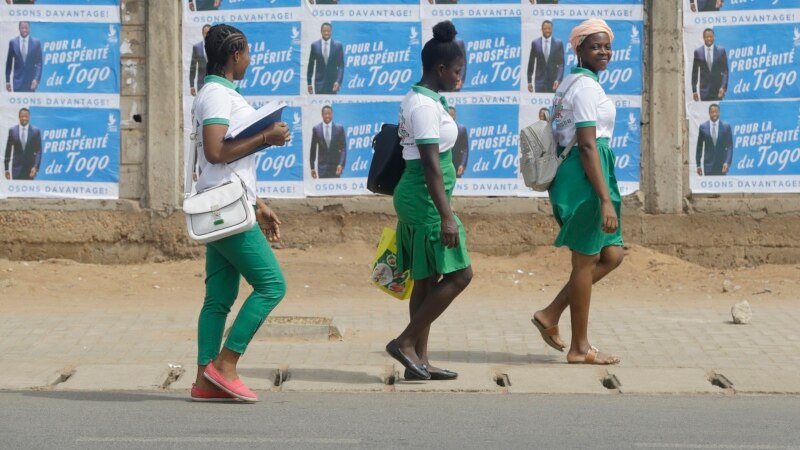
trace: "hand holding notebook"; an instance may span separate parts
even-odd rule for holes
[[[224,139],[228,140],[251,137],[263,131],[273,124],[280,121],[283,110],[288,104],[276,100],[268,103],[257,109],[244,118],[241,122],[231,123]],[[272,145],[266,144],[255,149],[252,153],[259,151]]]

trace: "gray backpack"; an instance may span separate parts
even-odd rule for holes
[[[547,191],[555,176],[559,166],[568,156],[572,148],[577,143],[577,135],[572,139],[561,155],[557,155],[557,143],[552,128],[552,122],[555,115],[551,112],[550,117],[546,120],[539,120],[520,130],[519,148],[520,158],[520,171],[526,186],[538,192]],[[583,76],[577,76],[564,91],[564,97],[574,83]]]

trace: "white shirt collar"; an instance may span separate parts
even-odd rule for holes
[[[544,42],[545,42],[549,43],[552,37],[552,36],[548,38],[542,37],[543,41]]]
[[[27,125],[19,125],[21,131],[23,130],[27,131],[29,126],[29,124]]]
[[[706,51],[711,50],[713,53],[714,48],[714,44],[710,45],[712,46],[704,46],[706,47]]]
[[[717,125],[719,123],[719,119],[715,120],[717,121],[710,120],[710,124],[715,125]]]

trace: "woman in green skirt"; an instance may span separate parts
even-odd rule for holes
[[[598,73],[606,69],[612,55],[613,32],[602,19],[589,19],[571,30],[570,42],[578,58],[578,64],[561,84],[555,95],[553,103],[553,126],[560,152],[577,136],[577,144],[560,166],[549,191],[555,218],[561,228],[555,242],[555,246],[567,246],[572,252],[572,271],[569,280],[550,305],[534,314],[532,321],[548,345],[560,351],[566,347],[558,332],[558,322],[566,306],[570,307],[572,337],[567,359],[568,363],[601,364],[617,364],[620,357],[600,352],[590,344],[588,337],[588,323],[592,286],[618,266],[623,258],[620,213],[621,199],[614,170],[615,156],[609,145],[614,127],[616,112],[614,104],[606,95],[599,83]]]
[[[402,100],[399,118],[399,131],[406,168],[394,192],[394,204],[398,218],[397,230],[398,266],[402,271],[409,270],[415,283],[410,302],[410,323],[398,337],[387,344],[386,351],[406,367],[405,379],[455,379],[457,373],[432,366],[428,360],[427,345],[430,325],[469,284],[473,275],[466,246],[466,236],[463,226],[451,209],[450,200],[457,179],[451,150],[457,140],[458,128],[448,112],[448,104],[439,92],[456,90],[461,83],[459,74],[464,62],[464,55],[455,40],[456,30],[452,23],[447,20],[434,26],[432,39],[427,42],[422,51],[423,77]]]

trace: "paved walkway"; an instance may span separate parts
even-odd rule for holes
[[[459,382],[406,383],[395,372],[402,369],[385,354],[382,347],[406,325],[406,304],[365,288],[355,289],[351,298],[346,291],[324,298],[312,296],[310,289],[294,289],[273,315],[331,317],[344,338],[339,340],[257,337],[242,360],[242,375],[257,389],[375,391],[431,390],[505,392],[581,392],[605,394],[622,392],[800,393],[800,305],[790,299],[771,299],[769,293],[754,296],[754,321],[748,325],[732,325],[729,310],[735,298],[650,290],[643,298],[616,297],[610,285],[600,285],[595,296],[590,327],[593,345],[621,355],[623,364],[611,368],[566,366],[565,355],[545,346],[529,319],[533,310],[549,301],[555,288],[491,296],[491,289],[478,289],[457,300],[436,323],[430,336],[431,359],[440,366],[461,370]],[[116,301],[71,307],[66,294],[40,300],[28,310],[17,306],[0,314],[0,360],[21,371],[0,374],[0,389],[187,389],[194,377],[196,317],[200,303],[191,299],[199,290],[189,294],[174,292],[174,301],[144,301],[147,291],[115,296]],[[562,319],[562,336],[570,337],[568,313]],[[276,372],[288,368],[288,380],[282,383]],[[725,376],[717,381],[725,390],[710,383],[716,373]]]

